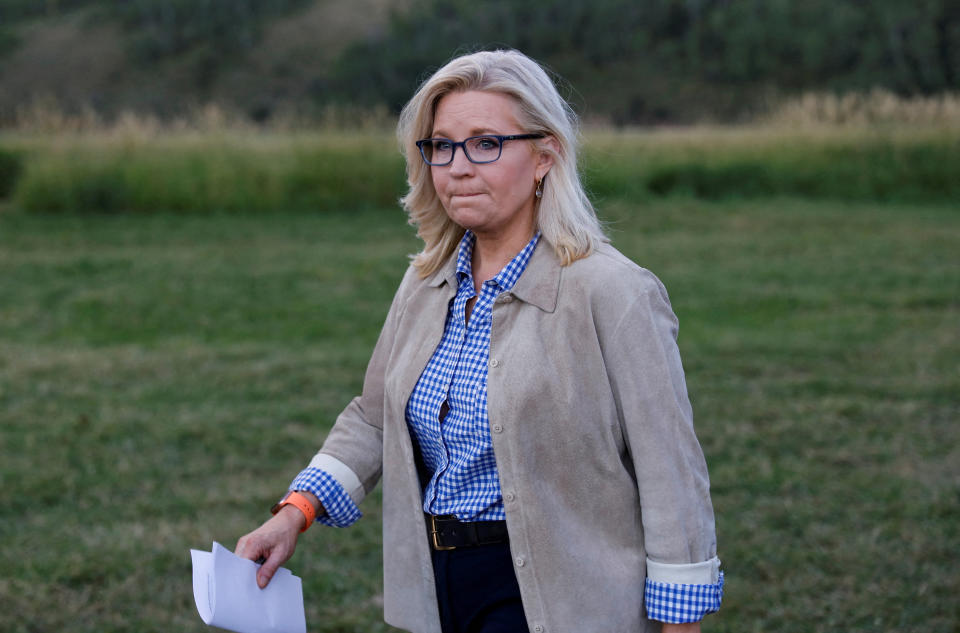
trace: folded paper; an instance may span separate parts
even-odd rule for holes
[[[256,582],[256,574],[260,565],[235,555],[215,541],[211,552],[191,550],[194,598],[201,618],[207,624],[239,633],[306,633],[301,579],[285,568],[279,568],[266,588],[260,589]]]

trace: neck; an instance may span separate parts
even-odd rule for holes
[[[523,230],[515,230],[507,235],[496,238],[492,236],[477,234],[472,257],[472,270],[476,289],[484,281],[491,279],[525,247],[535,233],[535,228],[532,224]]]

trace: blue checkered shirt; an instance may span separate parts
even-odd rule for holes
[[[723,595],[724,573],[720,571],[717,584],[677,584],[653,581],[647,578],[645,582],[645,600],[648,618],[668,623],[687,623],[700,621],[705,615],[719,610]]]
[[[406,419],[419,448],[429,479],[424,493],[423,510],[434,515],[452,514],[465,521],[502,520],[505,516],[488,422],[486,386],[493,305],[498,295],[511,289],[524,271],[540,238],[539,231],[530,241],[495,277],[483,283],[468,322],[465,317],[466,302],[477,295],[472,279],[472,255],[476,237],[468,230],[459,246],[456,271],[458,286],[456,295],[450,304],[441,341],[423,372],[408,401]],[[722,595],[723,573],[717,585],[674,584],[646,581],[645,596],[648,617],[665,622],[693,622],[718,609]],[[317,518],[320,523],[345,528],[360,518],[361,513],[343,487],[322,469],[307,467],[290,484],[290,490],[308,490],[319,498],[328,513]]]
[[[525,269],[540,237],[539,233],[493,278],[482,283],[478,297],[474,287],[471,263],[475,236],[468,232],[460,243],[456,270],[458,288],[447,315],[443,337],[421,376],[408,402],[406,416],[430,478],[425,488],[423,507],[425,512],[436,515],[454,515],[462,521],[503,520],[505,516],[488,420],[486,387],[493,305],[499,293],[511,290]],[[468,322],[465,317],[466,303],[477,296]],[[442,408],[448,410],[442,418]]]

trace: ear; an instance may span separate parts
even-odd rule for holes
[[[536,180],[539,181],[545,177],[554,164],[554,154],[559,154],[559,144],[554,137],[548,136],[538,142],[539,149],[537,156]]]

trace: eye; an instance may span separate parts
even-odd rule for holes
[[[432,142],[433,150],[441,152],[446,151],[450,151],[452,147],[452,141],[447,140],[443,139],[433,140]]]
[[[499,146],[499,142],[497,138],[493,137],[481,137],[476,139],[474,145],[478,150],[487,151],[496,150]]]

